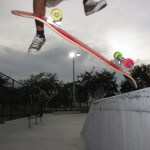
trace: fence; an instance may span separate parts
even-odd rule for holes
[[[2,73],[0,73],[0,123],[4,123],[5,121],[14,119],[24,117],[25,115],[27,103],[26,100],[26,94],[24,85],[13,79]]]

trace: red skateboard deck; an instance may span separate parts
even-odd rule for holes
[[[120,68],[112,62],[107,59],[103,56],[95,51],[91,48],[76,38],[72,35],[65,31],[59,27],[49,22],[48,23],[48,18],[46,18],[46,17],[31,13],[27,12],[20,11],[16,10],[12,10],[11,12],[16,15],[18,15],[24,17],[30,18],[40,21],[46,25],[55,32],[59,35],[63,37],[65,39],[76,45],[85,51],[89,53],[94,56],[107,65],[114,70],[122,74],[133,87],[136,88],[138,87],[136,81],[126,72]]]

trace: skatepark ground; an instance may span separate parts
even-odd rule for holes
[[[87,115],[86,113],[70,114],[58,113],[55,113],[51,114],[45,114],[43,117],[41,123],[39,118],[38,120],[38,124],[35,124],[35,119],[31,119],[31,126],[29,129],[29,122],[27,118],[18,119],[6,122],[5,124],[0,124],[0,150],[53,150],[87,150],[87,149],[82,138],[80,133],[81,131]]]

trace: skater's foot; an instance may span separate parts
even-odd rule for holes
[[[35,53],[35,52],[39,51],[45,42],[46,40],[44,34],[42,37],[39,35],[37,33],[33,40],[28,50],[28,53],[31,54]]]
[[[92,0],[84,0],[83,4],[84,2],[84,6],[85,14],[88,15],[89,15],[98,11],[102,9],[107,6],[107,4],[106,0],[102,0],[98,1],[94,0],[90,1]]]

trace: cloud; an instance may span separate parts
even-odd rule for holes
[[[0,5],[1,12],[0,19],[2,21],[0,25],[0,71],[17,79],[27,78],[32,73],[48,72],[57,73],[60,79],[66,81],[72,81],[72,60],[68,56],[70,51],[80,52],[81,56],[75,59],[76,75],[82,73],[86,70],[90,70],[94,65],[98,71],[104,68],[110,69],[108,67],[92,56],[67,41],[52,31],[47,27],[45,27],[45,32],[47,41],[41,51],[35,55],[28,55],[27,52],[29,46],[35,34],[35,25],[34,20],[16,16],[9,13],[13,9],[28,11],[32,12],[32,0],[27,0],[23,1],[17,0],[1,0]],[[149,57],[150,37],[150,20],[148,14],[150,13],[149,6],[149,0],[141,1],[137,3],[135,0],[108,0],[108,6],[101,11],[92,15],[85,17],[81,0],[70,1],[64,1],[58,6],[63,12],[62,28],[76,37],[110,60],[113,59],[113,55],[115,51],[121,51],[125,57],[129,57],[135,60],[138,65],[139,62],[150,63]],[[49,15],[51,9],[47,9],[46,15]]]

